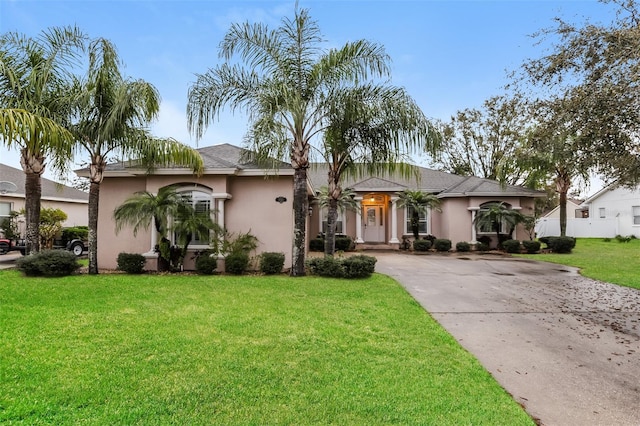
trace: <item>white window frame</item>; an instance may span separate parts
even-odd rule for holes
[[[187,194],[197,193],[201,195],[196,198],[196,204],[201,201],[206,201],[208,204],[208,210],[213,222],[216,223],[215,217],[211,216],[215,210],[214,205],[214,201],[212,198],[211,192],[206,188],[200,187],[188,187],[186,188],[178,188],[176,191],[177,194],[183,197]],[[194,237],[189,244],[189,248],[198,249],[203,249],[211,247],[210,238],[211,240],[211,235],[209,235],[208,241],[205,243]],[[170,238],[172,244],[176,244],[175,232],[171,232]],[[173,218],[169,218],[170,226],[173,222]],[[194,207],[192,198],[192,207]]]
[[[603,219],[606,218],[606,208],[604,207],[599,207],[598,211],[599,213],[599,218]]]
[[[419,220],[420,224],[425,224],[424,229],[427,231],[423,232],[419,232],[419,235],[427,236],[431,233],[430,219],[431,210],[432,209],[428,208],[424,213],[424,218],[420,212],[419,215]],[[404,235],[414,235],[410,224],[410,220],[412,209],[409,205],[404,208]]]
[[[640,226],[640,206],[632,206],[632,222],[633,226]]]
[[[0,207],[3,206],[7,206],[8,208],[6,211],[6,215],[2,208],[0,208],[0,220],[5,218],[9,218],[12,210],[12,204],[11,202],[7,202],[4,201],[0,202]]]
[[[346,210],[337,209],[336,230],[336,234],[344,235],[346,232]],[[326,234],[328,211],[328,207],[323,207],[320,209],[319,220],[319,229],[322,234]]]
[[[479,235],[492,235],[492,236],[496,234],[495,230],[491,229],[487,231],[481,230],[478,226],[474,226],[476,227],[476,234]],[[499,232],[501,234],[506,234],[507,224],[505,220],[502,220]],[[490,203],[483,203],[483,205],[479,206],[479,207],[476,214],[484,210],[487,210],[487,208],[482,206],[486,206],[488,204],[492,204],[492,202],[488,202]],[[510,210],[515,208],[510,205],[505,203],[505,205],[508,205]]]

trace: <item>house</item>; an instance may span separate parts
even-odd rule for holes
[[[632,235],[640,238],[640,189],[629,189],[612,184],[605,187],[586,199],[579,207],[584,213],[579,217],[571,217],[568,213],[566,235],[574,237],[593,238],[610,238],[619,235],[627,236]],[[558,220],[550,217],[541,219],[536,227],[539,236],[560,235]],[[569,213],[569,206],[566,211]]]
[[[58,183],[42,177],[41,182],[42,193],[41,202],[41,208],[56,208],[65,212],[69,218],[62,225],[66,227],[77,226],[86,226],[88,222],[88,193]],[[0,220],[9,216],[10,211],[19,211],[25,207],[25,171],[0,163]],[[20,231],[24,236],[24,222]]]
[[[534,199],[546,196],[544,192],[508,185],[504,187],[497,181],[471,176],[465,177],[421,167],[418,167],[419,179],[406,179],[392,176],[351,179],[342,183],[342,187],[351,189],[356,195],[356,200],[360,201],[361,210],[356,212],[349,211],[339,212],[337,231],[352,236],[360,247],[385,246],[395,249],[399,248],[403,240],[413,236],[410,224],[411,212],[406,208],[397,206],[399,192],[407,189],[418,190],[434,194],[441,200],[441,212],[431,211],[420,215],[420,236],[430,235],[451,240],[453,245],[462,241],[474,243],[480,236],[485,235],[495,241],[495,231],[491,229],[476,229],[473,223],[477,212],[492,203],[501,202],[525,215],[532,215],[534,210]],[[309,172],[309,179],[312,190],[317,192],[320,187],[327,185],[327,167],[322,165],[315,165]],[[327,212],[325,208],[312,215],[309,225],[310,235],[314,236],[325,231]],[[520,240],[529,238],[528,234],[521,225],[516,230],[513,237]]]
[[[289,164],[281,163],[277,173],[242,161],[242,148],[227,144],[198,148],[204,162],[204,172],[200,177],[183,168],[160,168],[148,175],[145,169],[129,163],[110,164],[105,171],[100,193],[98,240],[99,265],[103,268],[115,268],[117,255],[121,252],[142,253],[152,260],[147,264],[149,268],[157,254],[153,251],[159,239],[154,229],[139,230],[135,236],[128,227],[116,234],[113,212],[116,207],[139,191],[157,192],[162,187],[173,185],[201,208],[207,209],[216,222],[234,234],[250,232],[260,240],[257,252],[272,251],[285,253],[285,265],[291,264],[293,237],[293,170]],[[442,199],[442,212],[431,212],[421,217],[421,234],[451,239],[454,244],[459,241],[475,241],[480,234],[494,235],[493,230],[482,230],[478,233],[472,223],[474,215],[488,203],[499,201],[526,214],[533,214],[534,199],[545,194],[516,186],[501,187],[498,182],[474,177],[463,177],[420,167],[420,181],[378,176],[349,181],[343,184],[355,191],[363,209],[356,212],[343,212],[340,217],[339,231],[353,237],[360,247],[377,246],[399,249],[403,237],[412,234],[408,226],[406,209],[397,207],[398,191],[418,188],[435,194]],[[307,237],[312,238],[322,231],[326,212],[312,201],[308,222]],[[311,200],[327,179],[326,167],[316,166],[308,170],[308,189]],[[192,252],[208,247],[205,242],[194,241],[188,246]],[[520,239],[528,238],[528,234],[520,227],[514,236]],[[185,269],[193,268],[193,255],[185,257]],[[87,176],[87,169],[77,171],[79,176]]]

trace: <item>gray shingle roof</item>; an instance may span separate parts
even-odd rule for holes
[[[359,192],[378,191],[397,192],[407,188],[416,189],[437,194],[441,197],[497,195],[504,196],[544,196],[543,192],[517,186],[508,185],[503,188],[498,181],[475,177],[466,177],[418,166],[419,179],[408,179],[397,176],[373,177],[364,177],[360,179],[345,179],[342,186]],[[315,191],[327,184],[327,166],[323,164],[313,164],[307,174]]]
[[[88,201],[88,193],[79,190],[75,188],[63,185],[45,178],[41,178],[42,199],[50,199],[54,198],[59,199],[79,200]],[[14,195],[20,195],[24,197],[25,193],[24,187],[25,185],[25,175],[23,170],[19,169],[0,163],[0,181],[8,181],[13,183],[18,187]]]

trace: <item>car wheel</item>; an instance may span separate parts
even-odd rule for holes
[[[82,243],[79,242],[72,245],[71,250],[75,256],[79,256],[78,257],[82,255],[84,251],[84,247]]]
[[[8,243],[4,242],[0,242],[0,255],[4,255],[5,254],[9,251],[10,247]]]

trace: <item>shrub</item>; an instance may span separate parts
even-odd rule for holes
[[[555,237],[549,241],[549,247],[553,252],[558,253],[570,253],[575,246],[576,241],[575,238],[564,236],[566,237]]]
[[[323,252],[324,250],[324,240],[325,239],[321,238],[310,239],[309,247],[310,251],[319,252]]]
[[[285,258],[285,254],[280,252],[266,252],[261,254],[260,261],[260,271],[265,274],[277,274],[281,273],[284,265]]]
[[[415,251],[424,252],[428,251],[431,247],[433,243],[429,240],[424,239],[424,240],[418,239],[420,240],[414,240],[413,243],[413,248]]]
[[[75,227],[68,227],[62,229],[62,237],[61,237],[63,245],[65,245],[69,242],[75,239],[79,239],[85,241],[87,240],[88,236],[88,226],[77,226]]]
[[[447,239],[436,239],[433,244],[436,251],[441,252],[445,252],[450,250],[452,246],[451,240]]]
[[[346,251],[353,250],[355,246],[354,245],[353,240],[351,237],[347,236],[337,236],[335,239],[335,250],[338,251]],[[324,246],[323,249],[324,251]]]
[[[507,240],[505,240],[502,244],[502,245],[504,249],[507,253],[520,253],[521,248],[520,247],[520,241],[511,239]]]
[[[363,255],[357,255],[344,258],[341,261],[345,278],[368,278],[375,270],[375,265],[377,261],[375,257]]]
[[[434,235],[429,234],[425,236],[424,235],[423,239],[430,241],[432,246],[433,246],[434,241],[437,239]]]
[[[527,253],[532,254],[539,252],[541,245],[539,241],[532,241],[526,240],[522,242],[522,243],[527,252]]]
[[[483,235],[479,237],[478,236],[477,241],[483,244],[487,247],[481,251],[486,251],[489,249],[491,241],[491,237],[487,235]]]
[[[605,237],[604,239],[603,237],[603,242],[611,242],[611,238],[607,237]]]
[[[118,254],[117,261],[117,269],[125,272],[129,274],[138,274],[142,273],[145,265],[146,260],[144,256],[140,254],[122,252]]]
[[[490,248],[488,244],[478,241],[476,245],[476,250],[479,251],[489,251]]]
[[[217,268],[217,255],[212,255],[213,253],[205,250],[197,255],[195,262],[195,267],[196,271],[200,274],[207,275],[212,275]]]
[[[325,257],[320,257],[309,259],[306,263],[312,275],[317,275],[327,277],[344,277],[344,270],[341,261],[336,258],[329,256],[323,256]]]
[[[629,236],[616,235],[615,238],[618,242],[623,243],[627,243],[631,241],[631,237]]]
[[[469,252],[471,249],[471,244],[467,242],[463,241],[456,243],[456,251],[461,252]]]
[[[16,261],[16,268],[28,276],[45,276],[50,277],[71,275],[81,267],[73,253],[63,250],[46,250],[21,258]]]
[[[226,256],[225,261],[225,271],[236,275],[240,275],[247,271],[249,260],[249,254],[242,252],[233,252]]]

